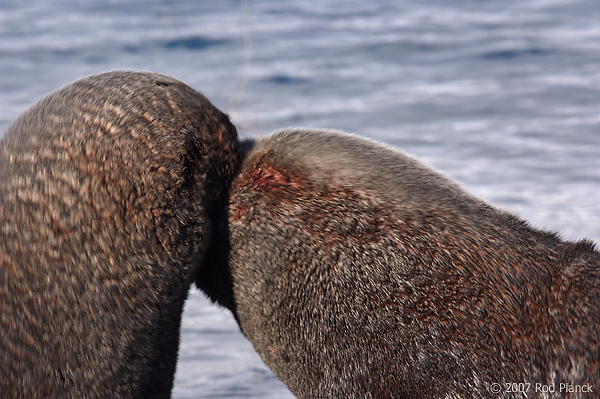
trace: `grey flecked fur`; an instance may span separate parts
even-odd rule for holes
[[[453,182],[414,159],[386,146],[338,132],[289,128],[250,144],[240,173],[232,183],[227,226],[221,226],[221,235],[228,244],[228,257],[221,257],[224,278],[232,281],[233,293],[212,293],[212,297],[233,309],[242,329],[264,361],[298,398],[523,398],[519,392],[506,392],[507,383],[530,383],[528,397],[546,397],[535,389],[535,383],[556,384],[556,397],[570,397],[558,392],[560,383],[593,384],[596,393],[600,388],[600,255],[590,241],[564,242],[557,235],[536,230],[521,220],[464,192]],[[494,383],[500,384],[501,393],[494,393]],[[587,398],[588,392],[572,396]]]
[[[239,161],[237,134],[227,117],[216,109],[204,96],[175,79],[152,73],[116,71],[84,78],[52,93],[23,113],[9,128],[0,144],[0,398],[169,398],[177,356],[182,308],[190,285],[199,269],[211,236],[211,214],[222,212],[223,196]]]

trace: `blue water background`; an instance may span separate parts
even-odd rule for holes
[[[151,70],[177,77],[205,94],[218,107],[228,113],[244,137],[257,137],[282,127],[304,126],[340,129],[385,142],[409,152],[461,183],[468,191],[525,218],[538,227],[561,232],[565,238],[600,240],[600,2],[596,0],[428,0],[419,2],[398,0],[356,1],[214,1],[96,1],[2,0],[0,4],[0,133],[26,107],[45,94],[77,78],[111,69]],[[287,398],[292,396],[261,362],[229,313],[208,302],[202,294],[192,289],[183,319],[182,344],[173,398]]]

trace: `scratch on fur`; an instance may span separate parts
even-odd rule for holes
[[[122,108],[114,104],[106,104],[105,107],[106,109],[114,114],[119,118],[126,118],[127,114],[126,112],[122,110]]]
[[[146,112],[144,112],[139,115],[143,118],[141,119],[145,120],[149,125],[151,125],[155,122],[155,118],[153,116]]]
[[[119,132],[112,124],[112,123],[101,117],[96,114],[93,115],[88,113],[83,113],[82,117],[85,121],[85,122],[94,124],[100,127],[100,130],[109,135],[113,136]]]
[[[172,110],[177,113],[181,113],[181,111],[177,105],[173,100],[171,95],[167,90],[166,93],[165,92],[167,102]]]

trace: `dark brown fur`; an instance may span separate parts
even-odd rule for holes
[[[230,245],[222,278],[231,280],[233,301],[226,292],[211,294],[234,311],[242,330],[266,363],[298,398],[521,398],[521,393],[506,393],[507,383],[529,383],[528,397],[545,397],[534,384],[556,384],[556,397],[570,397],[559,391],[559,383],[593,384],[594,392],[600,391],[600,255],[590,241],[566,242],[555,235],[533,229],[528,224],[463,192],[457,185],[412,158],[378,144],[353,136],[328,131],[288,130],[251,144],[239,175],[233,182],[229,204],[229,222],[221,232]],[[501,393],[492,393],[493,383],[500,383]],[[584,393],[572,397],[591,398],[598,393]]]
[[[175,79],[151,73],[111,72],[82,79],[47,96],[13,122],[0,143],[0,398],[169,398],[177,356],[182,308],[191,282],[195,278],[211,236],[211,218],[223,206],[228,185],[240,161],[236,129],[204,96]]]

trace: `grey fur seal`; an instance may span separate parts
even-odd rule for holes
[[[341,132],[291,129],[245,144],[247,152],[240,171],[231,186],[227,224],[219,228],[223,247],[212,255],[214,262],[221,262],[221,278],[230,281],[232,292],[211,292],[212,298],[228,306],[234,313],[244,334],[274,373],[298,398],[513,398],[530,397],[592,397],[587,392],[600,390],[600,255],[591,241],[567,242],[555,234],[533,229],[529,224],[464,192],[457,184],[413,158],[383,145]],[[571,394],[559,383],[582,389]]]
[[[116,71],[83,78],[50,94],[22,114],[8,129],[0,144],[0,388],[1,398],[170,398],[177,357],[182,309],[191,283],[195,279],[212,236],[212,214],[221,214],[229,185],[241,159],[235,126],[203,96],[178,80],[155,73]]]

